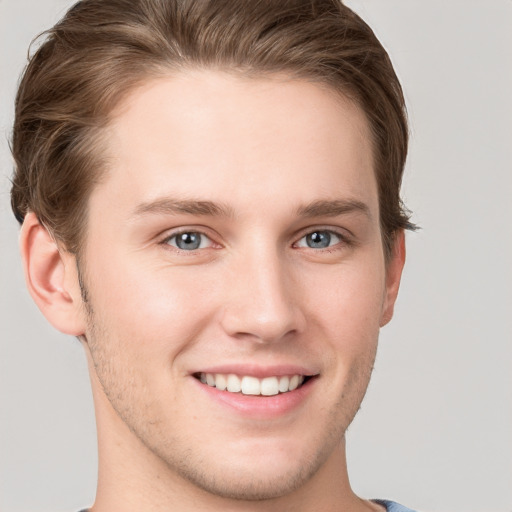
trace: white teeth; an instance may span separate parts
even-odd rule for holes
[[[243,376],[241,384],[241,388],[242,394],[251,395],[259,395],[261,387],[260,385],[260,381],[258,378],[247,376]]]
[[[294,390],[298,387],[299,383],[299,376],[297,375],[293,375],[290,380],[289,387],[290,390]]]
[[[227,386],[227,380],[225,376],[226,375],[218,374],[217,374],[215,378],[215,387],[220,390],[226,390]]]
[[[279,384],[278,386],[279,392],[285,392],[289,390],[289,380],[290,380],[288,376],[284,376],[279,379]]]
[[[231,374],[227,376],[227,391],[236,393],[241,391],[241,382],[237,375]]]
[[[234,393],[241,393],[245,395],[255,395],[272,396],[297,389],[304,381],[304,375],[299,375],[283,376],[279,377],[275,376],[261,379],[251,376],[246,376],[240,377],[234,374],[223,374],[201,373],[199,376],[201,382],[217,389]]]
[[[279,392],[278,381],[277,377],[268,377],[261,380],[261,394],[265,396],[270,396],[277,395]]]

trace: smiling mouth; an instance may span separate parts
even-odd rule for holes
[[[259,379],[253,376],[239,376],[234,374],[206,373],[198,373],[193,375],[204,384],[222,391],[254,396],[273,396],[293,391],[299,388],[312,377],[299,374],[286,376],[272,376]]]

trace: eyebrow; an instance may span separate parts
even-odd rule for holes
[[[142,203],[135,208],[134,213],[134,217],[142,216],[148,214],[186,214],[204,216],[212,216],[233,217],[233,210],[228,206],[205,200],[182,200],[166,197],[149,202]]]
[[[368,205],[358,200],[350,199],[339,199],[335,200],[318,200],[298,208],[297,212],[299,216],[308,218],[317,217],[334,217],[351,213],[360,213],[371,219],[372,217],[370,209]]]
[[[183,200],[167,197],[148,202],[142,203],[135,208],[134,213],[134,217],[143,216],[149,214],[184,214],[204,216],[212,216],[233,218],[234,214],[233,209],[226,205],[206,200]],[[325,217],[333,217],[353,213],[360,213],[371,219],[371,215],[370,208],[364,203],[360,201],[351,199],[338,199],[336,200],[318,200],[297,208],[297,215],[304,218]]]

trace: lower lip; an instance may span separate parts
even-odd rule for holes
[[[194,377],[192,377],[201,390],[211,399],[224,406],[226,406],[241,415],[253,418],[269,419],[285,415],[298,408],[304,403],[311,392],[316,382],[318,377],[311,378],[298,388],[292,391],[271,396],[261,396],[245,395],[241,393],[233,393],[226,391],[221,391],[214,387],[204,384]]]

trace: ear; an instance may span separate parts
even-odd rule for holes
[[[405,246],[405,234],[403,229],[395,235],[393,244],[392,253],[386,267],[386,280],[385,295],[383,303],[382,314],[380,322],[381,327],[387,324],[391,319],[393,315],[394,307],[397,298],[402,272],[405,262],[406,253]]]
[[[30,212],[25,216],[20,235],[20,247],[27,287],[32,297],[43,314],[50,323],[61,332],[75,336],[79,336],[84,333],[86,325],[86,315],[81,296],[75,257],[71,254],[62,250],[46,229],[38,220],[34,213]]]

